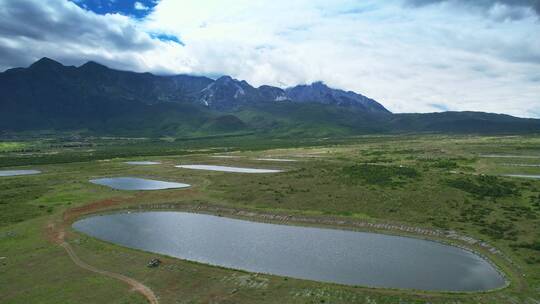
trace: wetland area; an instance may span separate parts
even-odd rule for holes
[[[539,175],[538,168],[533,166],[510,166],[506,164],[537,164],[531,157],[540,145],[538,137],[453,137],[424,135],[407,137],[362,137],[345,139],[331,143],[307,142],[300,146],[295,142],[271,143],[231,139],[203,142],[162,142],[94,140],[93,151],[29,142],[23,144],[39,152],[31,155],[2,151],[3,172],[36,167],[47,174],[5,176],[0,179],[0,294],[9,303],[31,303],[38,298],[44,303],[87,303],[88,290],[103,303],[147,303],[148,294],[133,292],[132,279],[151,290],[160,303],[402,303],[465,304],[518,303],[535,304],[539,301],[540,275],[540,181],[533,178],[518,178],[505,175]],[[51,289],[59,284],[65,286],[63,294],[51,297]],[[238,217],[222,210],[242,210]],[[146,267],[150,262],[158,260],[157,267]],[[21,285],[33,287],[22,290]]]

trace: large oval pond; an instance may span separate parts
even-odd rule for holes
[[[178,212],[137,212],[102,215],[86,218],[73,224],[74,229],[99,239],[129,247],[203,263],[250,271],[326,282],[377,287],[400,288],[440,291],[480,291],[505,286],[505,280],[491,264],[477,255],[465,250],[435,242],[412,238],[370,233],[260,223],[201,214]]]

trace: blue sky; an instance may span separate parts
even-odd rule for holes
[[[0,0],[0,69],[27,65],[44,55],[68,64],[79,65],[88,60],[98,61],[114,68],[161,74],[185,73],[203,75],[227,75],[247,81],[255,86],[266,84],[284,87],[321,80],[333,87],[356,91],[377,100],[394,112],[429,112],[447,110],[473,110],[503,113],[525,117],[540,117],[540,0],[284,0],[145,0],[137,1],[115,0]]]
[[[117,13],[136,18],[143,18],[148,15],[151,11],[156,5],[158,1],[150,0],[138,0],[140,1],[124,0],[70,0],[82,8],[93,12],[97,14],[112,14]]]
[[[77,5],[81,8],[100,15],[113,14],[120,14],[138,20],[142,20],[150,14],[159,1],[160,0],[142,0],[138,1],[128,0],[69,0]],[[149,32],[151,37],[163,41],[170,41],[183,44],[177,36],[170,34],[158,32]]]

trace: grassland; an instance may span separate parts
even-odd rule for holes
[[[18,142],[0,142],[0,152],[9,152],[24,149],[25,145],[24,143]]]
[[[44,174],[0,179],[0,303],[144,303],[144,299],[121,282],[88,272],[75,266],[61,247],[52,242],[47,228],[49,224],[67,225],[67,240],[82,260],[89,264],[134,278],[152,288],[162,303],[535,303],[540,302],[540,180],[502,177],[513,173],[540,174],[540,167],[523,167],[510,164],[540,164],[540,136],[500,137],[416,135],[396,137],[386,136],[369,136],[328,140],[255,139],[249,136],[195,139],[58,138],[22,141],[25,150],[5,149],[0,154],[0,167],[40,169]],[[328,219],[410,226],[431,230],[451,230],[489,243],[501,251],[502,255],[492,254],[479,246],[473,248],[487,255],[506,272],[511,282],[510,286],[501,290],[483,293],[430,293],[345,286],[248,273],[162,257],[163,265],[153,270],[144,266],[155,255],[102,242],[69,230],[69,222],[84,214],[121,208],[148,208],[165,204],[181,210],[201,205],[204,209],[243,210],[258,213],[307,217],[314,223],[328,223]],[[142,192],[118,191],[87,183],[91,177],[136,176],[193,184],[191,189]],[[177,169],[172,165],[193,163],[286,169],[285,173],[249,175]],[[130,166],[122,162],[141,159],[162,161],[158,166]],[[260,157],[297,159],[297,162],[271,162],[254,160]],[[211,158],[211,153],[232,153],[240,158]],[[399,231],[380,230],[385,233],[404,233]],[[496,155],[513,157],[486,157],[482,155]],[[86,210],[75,208],[90,205]]]

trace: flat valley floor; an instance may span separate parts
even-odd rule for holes
[[[41,174],[0,177],[0,303],[148,303],[255,303],[540,303],[540,180],[505,175],[540,175],[540,136],[472,136],[412,135],[407,136],[364,136],[336,139],[264,139],[247,137],[197,140],[55,137],[39,139],[11,139],[0,142],[0,170],[40,170]],[[489,258],[509,279],[509,287],[482,293],[451,293],[380,289],[323,283],[240,271],[210,266],[126,248],[97,240],[74,231],[70,224],[82,217],[107,211],[109,210],[179,210],[220,215],[266,222],[379,232],[438,240],[469,248]],[[133,177],[189,184],[190,188],[147,191],[122,191],[90,183],[93,178]],[[284,170],[278,173],[256,174],[194,170],[174,167],[195,164]],[[163,262],[159,267],[149,268],[147,262],[157,257]],[[132,165],[129,161],[156,161],[154,165]],[[296,160],[284,162],[271,159]]]

